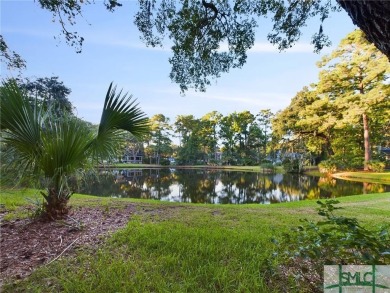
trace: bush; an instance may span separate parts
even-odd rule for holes
[[[386,164],[383,162],[376,160],[372,160],[367,163],[367,166],[370,171],[379,172],[383,172],[385,168]]]
[[[275,171],[275,166],[270,162],[265,162],[261,164],[260,165],[260,166],[263,170],[263,172],[272,173],[276,172]]]
[[[324,202],[318,201],[319,206],[318,214],[326,219],[316,222],[310,221],[306,219],[301,220],[302,225],[293,230],[293,234],[284,234],[280,240],[272,240],[275,244],[275,249],[274,254],[277,259],[279,264],[284,264],[280,267],[272,266],[273,277],[280,281],[288,276],[292,284],[297,292],[320,292],[323,284],[323,265],[348,264],[385,264],[390,262],[390,239],[389,226],[385,227],[380,227],[376,230],[368,230],[361,226],[356,218],[348,218],[343,216],[335,215],[333,211],[343,208],[333,206],[339,201],[333,200],[328,200]]]
[[[302,171],[301,168],[299,159],[291,159],[287,158],[283,160],[282,164],[285,171],[289,173],[299,173]]]
[[[347,160],[344,160],[344,165],[342,169],[349,171],[354,171],[358,170],[362,168],[364,164],[364,160],[363,157],[359,156],[360,157],[353,157]]]
[[[170,164],[170,163],[169,159],[163,158],[161,158],[160,161],[160,165],[165,166],[169,166]]]
[[[318,166],[320,173],[324,173],[329,174],[335,173],[338,169],[338,167],[335,161],[331,159],[327,159],[329,160],[325,160],[318,164]]]

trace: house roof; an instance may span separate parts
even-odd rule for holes
[[[389,154],[390,156],[390,147],[381,147],[380,150],[382,153]]]

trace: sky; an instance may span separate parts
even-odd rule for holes
[[[218,111],[224,115],[247,110],[254,114],[263,109],[270,109],[274,113],[287,107],[294,95],[305,86],[317,81],[319,70],[316,65],[323,55],[330,53],[347,34],[356,28],[345,11],[332,14],[329,20],[324,23],[324,30],[332,42],[332,47],[325,49],[319,54],[313,53],[310,37],[319,29],[319,21],[313,21],[304,29],[302,38],[293,48],[281,53],[267,41],[266,37],[272,27],[270,19],[261,20],[258,30],[254,47],[249,51],[247,62],[242,69],[234,69],[211,84],[205,93],[189,90],[184,96],[180,94],[179,86],[171,82],[169,75],[171,69],[168,60],[171,55],[169,43],[163,48],[147,48],[140,39],[140,34],[133,23],[138,1],[122,0],[123,5],[112,14],[104,8],[102,1],[95,1],[96,5],[89,5],[84,8],[83,17],[78,19],[76,25],[70,29],[79,33],[85,39],[81,54],[77,54],[74,48],[69,46],[60,35],[60,24],[54,21],[50,12],[40,9],[39,4],[31,0],[1,0],[1,32],[10,49],[16,51],[27,63],[27,69],[22,72],[23,77],[33,78],[57,76],[72,92],[68,98],[76,109],[77,116],[92,123],[99,123],[106,92],[111,82],[134,97],[148,117],[162,113],[174,122],[178,115],[193,115],[198,118],[212,111]],[[16,77],[17,72],[8,70],[1,63],[1,78]]]

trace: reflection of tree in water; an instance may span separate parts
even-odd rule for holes
[[[292,201],[302,199],[304,198],[305,179],[304,181],[303,177],[305,176],[299,176],[297,177],[293,176],[289,176],[289,174],[284,174],[287,175],[283,177],[283,181],[281,182],[284,184],[279,184],[278,187],[280,191],[278,198],[272,198],[270,203],[275,202],[279,202]]]
[[[117,196],[121,193],[119,185],[113,184],[116,178],[117,177],[110,172],[105,172],[100,174],[90,173],[80,184],[78,190],[79,193],[94,195],[101,196]]]
[[[386,185],[379,184],[373,183],[367,183],[355,182],[337,179],[330,177],[321,177],[318,183],[318,185],[322,190],[326,191],[329,195],[328,197],[337,197],[341,196],[350,195],[381,192],[385,192],[390,191],[390,186]]]
[[[123,170],[119,171],[115,183],[120,185],[121,192],[121,196],[123,197],[142,198],[142,183],[143,179],[142,172],[139,170],[133,170],[129,169],[131,170]]]
[[[167,196],[171,193],[170,187],[172,183],[172,177],[170,171],[166,169],[143,169],[143,185],[142,183],[143,190],[143,198],[154,199],[160,199]]]
[[[255,190],[257,195],[256,202],[261,203],[268,203],[277,189],[277,186],[274,180],[273,181],[274,177],[273,175],[265,175],[257,174],[256,181],[254,186],[254,190]]]
[[[80,187],[80,192],[102,196],[113,196],[176,201],[198,203],[233,203],[237,204],[248,203],[272,203],[305,199],[325,198],[365,193],[390,191],[390,186],[386,185],[350,182],[328,178],[322,178],[303,175],[289,174],[278,174],[274,175],[246,172],[201,170],[139,169],[129,169],[127,170],[106,171],[98,177],[91,176],[90,180]]]
[[[373,183],[369,183],[365,182],[363,184],[363,189],[362,193],[364,194],[369,193],[382,193],[386,192],[386,188],[385,185]]]
[[[216,193],[216,186],[218,175],[220,173],[204,170],[177,170],[175,173],[176,179],[179,184],[180,195],[182,202],[205,203],[215,203]]]
[[[221,175],[220,180],[223,185],[223,187],[221,193],[219,197],[219,201],[224,204],[231,203],[235,203],[234,199],[235,197],[235,190],[234,186],[238,176],[239,176],[239,172],[232,172],[226,171],[228,172],[222,172]]]
[[[235,194],[234,201],[237,203],[247,203],[247,191],[248,189],[252,178],[250,178],[250,174],[253,174],[251,173],[240,173],[235,183],[235,188],[236,186],[237,191]]]

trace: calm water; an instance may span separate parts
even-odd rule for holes
[[[207,170],[142,169],[121,170],[105,171],[105,175],[101,175],[99,180],[96,179],[81,188],[80,192],[93,195],[138,198],[180,202],[234,204],[257,203],[265,204],[308,199],[329,198],[365,193],[390,192],[390,185],[353,182],[328,178],[322,178],[304,175],[288,174],[264,174],[260,173]]]

